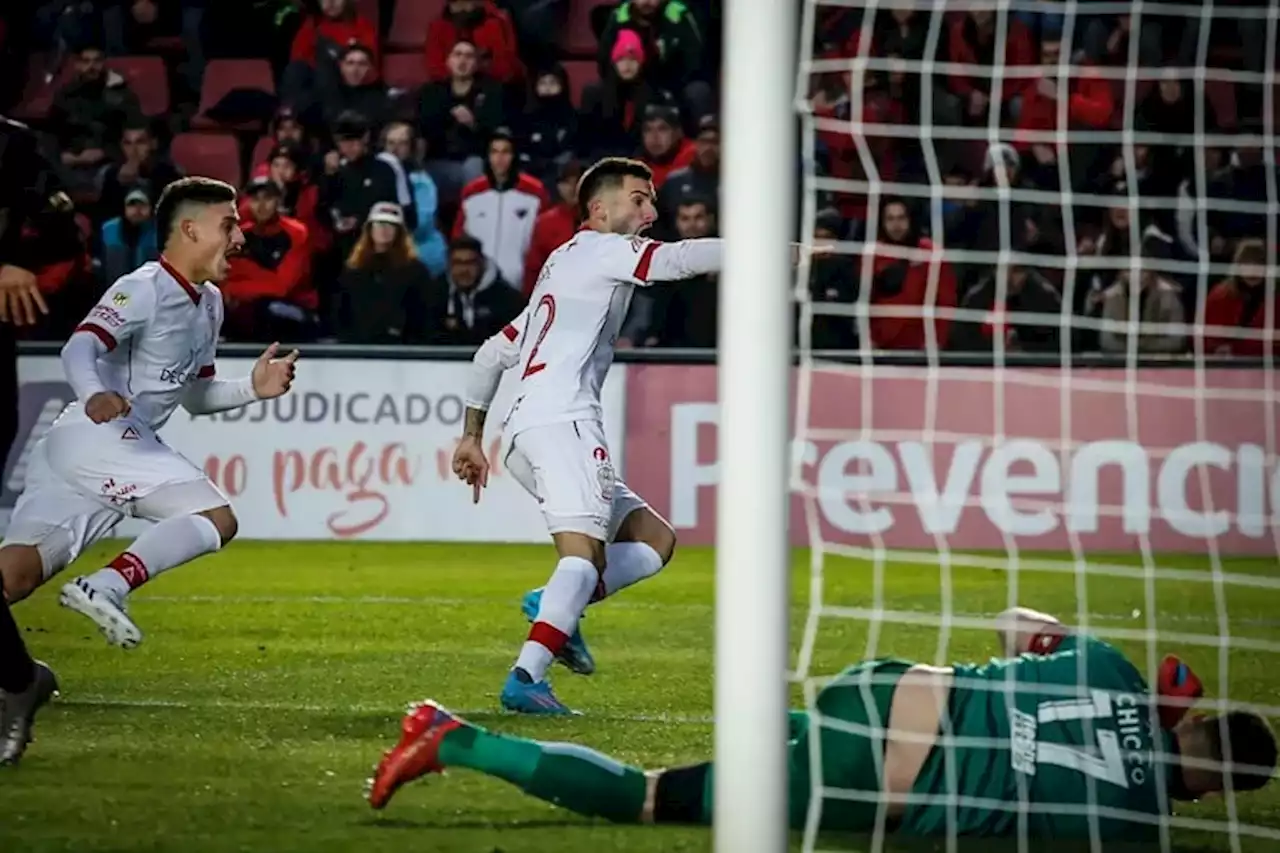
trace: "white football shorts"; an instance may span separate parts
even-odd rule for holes
[[[607,543],[612,541],[622,523],[631,512],[647,507],[646,503],[617,478],[601,421],[579,420],[528,428],[518,433],[511,441],[504,458],[504,467],[539,502],[550,533],[577,532]]]
[[[191,461],[164,444],[150,427],[122,419],[99,425],[76,413],[67,412],[32,449],[28,463],[25,486],[16,503],[1,546],[12,544],[35,545],[40,552],[46,580],[77,558],[84,549],[109,535],[120,520],[130,515],[155,521],[174,516],[196,514],[231,502]]]

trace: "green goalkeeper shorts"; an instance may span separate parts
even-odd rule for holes
[[[850,798],[827,795],[820,802],[819,826],[823,831],[870,832],[876,828],[883,799],[882,769],[891,703],[899,678],[914,664],[892,658],[866,662],[848,668],[817,694],[816,719],[811,715],[807,724],[801,723],[789,745],[789,814],[792,828],[804,829],[819,788],[834,789],[848,794]]]

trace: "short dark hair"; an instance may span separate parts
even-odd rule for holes
[[[208,205],[233,202],[237,199],[236,189],[228,183],[208,177],[191,176],[179,179],[167,185],[162,192],[156,205],[155,218],[158,237],[162,247],[167,241],[178,219],[182,208],[187,205]]]
[[[1215,758],[1224,762],[1230,760],[1230,766],[1223,766],[1224,778],[1229,774],[1232,788],[1235,792],[1261,789],[1273,776],[1277,761],[1277,744],[1274,732],[1266,719],[1257,713],[1249,711],[1231,711],[1221,717],[1206,718],[1204,722],[1211,749]],[[1223,737],[1224,731],[1228,742],[1224,744]]]
[[[589,203],[604,190],[619,188],[626,177],[632,177],[647,181],[652,181],[653,173],[649,166],[636,159],[621,157],[606,157],[593,164],[583,175],[578,186],[578,211],[581,218],[585,219],[588,215]]]
[[[452,239],[449,244],[449,254],[451,255],[456,251],[472,251],[483,256],[483,245],[480,240],[468,234],[464,234]]]

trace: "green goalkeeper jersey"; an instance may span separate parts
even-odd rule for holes
[[[1023,833],[1036,838],[1091,838],[1093,817],[1102,840],[1145,840],[1158,838],[1159,819],[1168,807],[1168,799],[1159,789],[1166,777],[1158,756],[1173,753],[1172,737],[1156,724],[1146,683],[1136,668],[1117,649],[1093,637],[1067,636],[1055,652],[955,667],[956,680],[950,704],[952,748],[936,747],[916,781],[913,793],[934,795],[939,802],[911,807],[904,817],[903,829],[912,834],[1013,836]],[[949,823],[946,800],[954,805],[954,823]]]

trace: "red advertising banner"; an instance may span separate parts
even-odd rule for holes
[[[1276,555],[1280,536],[1280,470],[1277,465],[1277,393],[1262,370],[1117,370],[861,367],[854,365],[823,368],[793,375],[793,389],[806,403],[792,452],[800,465],[793,479],[792,542],[809,544],[802,495],[809,495],[824,542],[913,549],[1004,549],[1118,551],[1206,552],[1213,544],[1225,554]],[[625,457],[628,484],[670,518],[686,544],[713,542],[717,480],[717,438],[720,425],[714,366],[633,365],[629,366]]]

